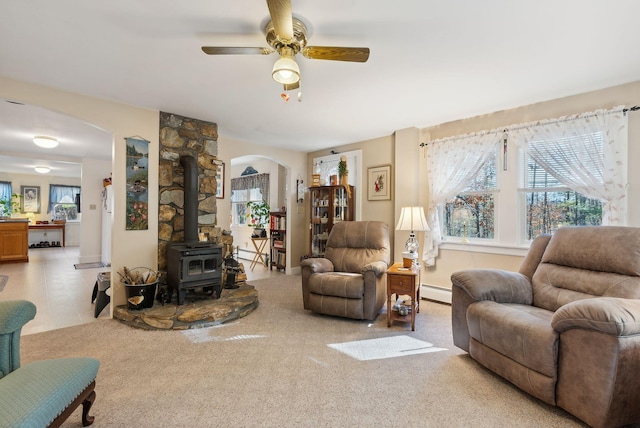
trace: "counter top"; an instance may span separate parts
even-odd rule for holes
[[[5,218],[7,219],[2,218],[1,220],[0,218],[0,223],[7,223],[24,222],[28,222],[28,219],[26,218]]]

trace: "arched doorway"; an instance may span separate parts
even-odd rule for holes
[[[251,223],[251,202],[264,201],[268,202],[270,212],[283,213],[285,218],[282,224],[286,227],[286,213],[288,190],[288,182],[289,168],[271,159],[264,156],[247,155],[230,159],[230,165],[226,170],[229,175],[231,185],[229,191],[229,210],[228,227],[234,238],[234,246],[237,255],[240,259],[250,262],[254,260],[256,252],[260,249],[263,254],[262,258],[256,259],[268,269],[272,269],[271,262],[275,257],[271,251],[272,239],[276,239],[271,231],[275,225],[269,224],[267,235],[269,239],[260,245],[258,240],[252,240],[252,234],[255,238],[255,229]],[[281,249],[280,253],[285,253],[286,261],[279,266],[290,266],[290,255]],[[286,242],[282,242],[283,248],[286,248]],[[251,184],[258,182],[254,178],[258,180],[260,184]],[[225,221],[219,221],[219,226]],[[286,237],[285,231],[282,237]]]
[[[9,179],[18,190],[23,185],[37,186],[40,191],[40,210],[32,216],[31,221],[51,221],[50,205],[60,201],[49,201],[49,189],[51,185],[72,186],[81,187],[82,201],[86,198],[87,203],[76,217],[68,220],[66,239],[68,246],[80,246],[80,254],[78,262],[100,262],[101,220],[100,200],[103,179],[111,174],[113,134],[71,116],[53,111],[46,108],[19,102],[3,100],[0,104],[0,172],[0,179]],[[58,140],[58,146],[50,149],[44,149],[33,144],[32,138],[39,135],[54,137]],[[45,166],[49,168],[49,173],[41,174],[34,171],[34,166]]]

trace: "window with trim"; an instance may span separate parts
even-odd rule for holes
[[[250,210],[246,203],[251,202],[259,202],[263,200],[262,191],[258,188],[254,188],[252,189],[232,190],[231,202],[232,206],[232,224],[237,225],[247,225],[247,218],[251,215]]]
[[[248,202],[257,202],[264,201],[269,202],[269,193],[270,181],[268,173],[255,173],[231,179],[231,221],[232,225],[247,225],[247,219],[250,215],[250,209],[247,205]]]
[[[525,241],[531,240],[542,233],[551,233],[562,226],[569,226],[600,225],[602,221],[602,202],[597,199],[591,198],[569,188],[540,166],[532,157],[527,155],[524,150],[520,150],[520,160],[519,165],[520,175],[519,202],[520,212],[524,212],[523,230],[521,230]],[[557,156],[548,155],[544,161],[548,164],[560,164],[570,160]],[[596,141],[601,151],[602,145],[602,134],[589,136]],[[580,139],[580,135],[567,138]]]
[[[518,207],[520,242],[530,241],[540,234],[551,233],[561,226],[601,225],[602,219],[602,201],[584,195],[567,187],[545,170],[522,150],[518,150],[519,156],[518,169],[520,180],[516,195],[510,192],[503,192],[503,203]],[[496,202],[502,170],[497,168],[497,152],[484,164],[479,173],[465,189],[442,206],[443,236],[460,238],[477,238],[490,240],[495,238],[499,227],[495,222]],[[564,160],[550,158],[549,163],[561,162]]]
[[[525,243],[544,233],[552,233],[561,226],[595,226],[603,224],[603,202],[572,189],[556,178],[556,172],[568,169],[566,163],[577,162],[574,157],[558,155],[559,151],[539,151],[539,160],[546,165],[546,170],[522,149],[510,144],[516,155],[512,158],[517,158],[516,167],[518,179],[513,181],[511,171],[497,166],[500,158],[498,149],[485,163],[471,183],[461,192],[441,206],[442,231],[444,237],[495,240],[501,241],[498,230],[505,225],[496,220],[499,210],[504,218],[517,216],[516,220],[508,224],[518,230],[504,232],[503,236],[512,236],[510,242]],[[589,151],[588,155],[597,158],[603,158],[603,132],[575,133],[551,140],[540,140],[529,142],[534,145],[553,144],[557,146],[584,147],[582,151]],[[596,176],[601,173],[588,161],[581,167],[584,172]],[[498,192],[503,206],[498,209]]]
[[[49,188],[49,203],[47,212],[53,212],[54,206],[60,203],[75,204],[77,212],[80,212],[79,199],[81,192],[81,187],[77,186],[51,184]]]
[[[483,136],[504,134],[502,149],[496,150],[494,158],[484,164],[472,180],[462,173],[471,171],[472,162],[463,163],[459,154],[461,150],[482,162],[482,154],[466,149],[470,139],[464,136],[432,141],[427,146],[427,178],[429,182],[429,197],[438,202],[436,215],[431,216],[439,219],[439,227],[432,227],[431,234],[425,234],[426,249],[424,261],[428,265],[434,265],[438,246],[445,241],[456,244],[464,235],[473,243],[508,247],[525,245],[540,234],[553,232],[562,226],[627,225],[628,177],[628,108],[618,107],[610,110],[602,110],[512,126],[506,128],[472,134],[473,139],[481,140]],[[455,189],[466,186],[455,198],[445,201],[437,198],[446,193],[448,183]],[[446,174],[447,170],[459,171],[465,182],[455,182],[456,174]],[[459,144],[444,150],[437,145],[452,141]]]
[[[443,229],[443,236],[458,237],[494,239],[496,195],[498,191],[497,154],[497,149],[487,160],[478,173],[463,191],[445,203],[442,209]]]

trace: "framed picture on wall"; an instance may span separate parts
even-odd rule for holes
[[[40,205],[41,201],[40,188],[39,186],[21,186],[21,213],[40,213]]]
[[[216,186],[217,184],[216,193],[216,199],[224,199],[224,172],[225,166],[224,162],[216,162],[217,169],[216,174]]]
[[[368,178],[367,182],[368,200],[372,201],[383,200],[391,200],[391,165],[382,165],[368,168]]]
[[[148,193],[149,181],[148,177],[149,163],[149,148],[150,142],[140,137],[136,136],[126,138],[126,191],[126,230],[148,230]]]

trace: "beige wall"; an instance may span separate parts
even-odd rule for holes
[[[410,128],[396,131],[394,135],[333,148],[338,152],[359,149],[363,150],[363,172],[364,176],[368,167],[392,162],[395,180],[394,193],[390,202],[366,202],[366,189],[358,189],[359,196],[363,197],[363,220],[377,219],[387,222],[392,229],[402,206],[417,204],[427,207],[428,201],[425,164],[423,152],[419,144],[430,140],[528,122],[623,105],[630,107],[640,103],[640,81],[633,83],[479,116],[422,129]],[[486,267],[517,270],[522,259],[522,255],[513,255],[514,251],[502,250],[493,247],[491,252],[481,250],[471,251],[461,251],[457,249],[442,249],[434,267],[423,268],[422,283],[450,288],[450,274],[460,269]],[[630,226],[640,226],[640,168],[634,168],[633,160],[640,160],[640,112],[630,112],[629,117],[629,196],[628,217]],[[392,238],[394,259],[398,260],[407,236],[405,232],[397,232],[394,238],[392,230]],[[329,154],[328,150],[309,153],[307,157],[307,170],[312,171],[312,158]]]
[[[395,156],[396,162],[394,175],[395,179],[394,206],[394,215],[390,224],[390,228],[394,228],[397,223],[402,207],[409,206],[425,206],[422,202],[421,197],[422,189],[416,185],[420,179],[420,160],[419,139],[420,133],[418,128],[409,128],[401,130],[395,132]],[[402,257],[402,253],[405,249],[405,244],[409,236],[410,231],[396,231],[393,240],[393,261],[401,261]],[[422,242],[420,233],[417,233],[417,235],[421,249]]]
[[[34,222],[43,220],[48,221],[52,220],[53,213],[47,213],[49,202],[49,184],[55,184],[68,185],[81,187],[81,180],[77,178],[67,177],[63,177],[47,174],[9,174],[0,172],[0,181],[11,181],[13,193],[20,194],[21,186],[39,186],[40,190],[40,212],[34,215],[32,219]],[[81,246],[81,239],[80,220],[84,213],[80,212],[77,220],[72,221],[67,221],[65,228],[65,246]],[[29,245],[38,243],[41,241],[55,241],[62,240],[62,236],[61,231],[54,230],[40,231],[29,230]],[[27,214],[18,213],[11,215],[15,217],[27,218]],[[82,207],[84,207],[84,193],[82,199]],[[85,218],[91,218],[90,214]]]
[[[286,206],[288,231],[286,244],[287,250],[287,266],[286,273],[290,274],[299,272],[299,261],[305,250],[301,236],[306,234],[305,223],[305,205],[296,203],[296,178],[307,176],[306,161],[306,153],[291,150],[277,149],[268,146],[239,141],[224,137],[224,125],[219,123],[218,154],[218,159],[224,161],[226,165],[230,165],[230,160],[247,155],[260,156],[271,160],[283,166],[286,170],[285,195],[287,201],[282,203]],[[230,213],[230,205],[229,192],[225,189],[225,199],[217,200],[217,208],[219,213]],[[229,216],[219,214],[219,226],[229,231]],[[225,188],[230,190],[230,174],[225,174]]]
[[[337,152],[362,149],[363,188],[357,190],[357,197],[362,198],[362,208],[359,218],[366,220],[381,220],[389,223],[393,245],[395,220],[402,205],[415,202],[416,194],[420,205],[427,206],[425,174],[419,147],[421,141],[576,113],[621,105],[634,106],[640,99],[640,81],[629,84],[448,123],[424,129],[417,133],[413,127],[390,135],[334,148]],[[115,220],[112,239],[112,276],[124,266],[157,266],[157,195],[149,194],[149,229],[145,231],[125,231],[125,138],[136,134],[150,140],[150,187],[158,187],[158,111],[139,108],[0,77],[0,97],[39,106],[74,117],[113,133],[113,181],[115,193]],[[224,124],[220,124],[219,151],[218,157],[226,163],[232,158],[250,154],[264,156],[284,165],[288,172],[286,187],[288,224],[292,231],[289,235],[287,244],[291,254],[291,268],[299,265],[299,259],[308,249],[308,198],[304,204],[296,204],[295,179],[302,176],[310,184],[311,159],[329,154],[329,150],[310,153],[275,149],[266,146],[232,140],[224,138]],[[448,276],[455,270],[483,265],[510,268],[518,264],[519,257],[508,256],[443,250],[435,268],[426,269],[422,282],[450,287]],[[366,168],[385,164],[392,164],[392,175],[396,178],[391,201],[366,201]],[[629,167],[629,225],[640,226],[640,168]],[[629,160],[640,159],[640,112],[629,114]],[[113,298],[115,305],[124,304],[124,291],[118,281],[113,282]],[[221,218],[229,218],[221,214],[230,212],[229,199],[226,192],[225,199],[219,200],[218,209]],[[225,187],[229,190],[230,180],[228,173],[225,178]],[[405,238],[398,233],[398,242],[403,242]],[[392,251],[397,256],[400,247]]]
[[[0,181],[8,181],[12,183],[12,191],[17,194],[20,194],[21,186],[39,186],[40,190],[40,212],[34,214],[33,221],[52,220],[52,213],[47,213],[49,202],[49,184],[55,184],[75,186],[81,187],[81,181],[77,178],[53,176],[49,174],[11,174],[0,172]],[[12,217],[26,218],[27,216],[21,213],[15,213]]]
[[[489,130],[505,126],[545,119],[556,118],[561,116],[615,107],[620,105],[633,106],[640,102],[640,82],[633,83],[521,107],[443,124],[421,130],[421,140],[424,141],[484,130]],[[434,267],[427,268],[423,275],[423,283],[450,288],[450,274],[461,269],[480,267],[496,267],[506,269],[517,269],[522,258],[506,255],[473,253],[448,249],[442,249]],[[640,160],[640,112],[629,112],[629,199],[628,212],[629,226],[640,226],[640,169],[635,167],[634,161]],[[419,186],[426,189],[425,168],[422,164]],[[424,206],[429,201],[424,194]]]
[[[359,220],[373,220],[384,221],[389,225],[390,237],[392,245],[394,241],[394,199],[396,188],[392,189],[391,200],[387,201],[368,201],[367,194],[367,169],[371,167],[390,164],[392,168],[392,177],[395,173],[394,160],[395,136],[392,135],[342,146],[333,149],[340,153],[358,150],[362,150],[362,171],[358,172],[362,184],[354,186],[357,201],[354,206],[362,208],[358,211],[356,207],[355,218]],[[332,149],[307,153],[307,174],[304,179],[306,183],[311,183],[311,176],[313,169],[313,158],[330,155]],[[310,235],[305,233],[305,252],[309,253],[310,243]],[[306,212],[309,212],[309,199],[307,195],[304,204]],[[305,222],[308,232],[309,218],[305,218]]]
[[[107,165],[101,164],[95,174],[95,181],[101,183],[102,178],[112,174],[114,191],[115,211],[112,235],[112,277],[117,279],[117,273],[122,267],[157,266],[158,214],[158,194],[149,193],[149,230],[125,231],[126,172],[126,160],[125,137],[140,136],[150,141],[149,178],[149,188],[158,188],[158,171],[159,111],[145,109],[6,78],[0,77],[0,97],[38,106],[79,119],[113,134],[112,148],[113,162]],[[304,208],[295,203],[295,178],[306,176],[306,155],[302,152],[278,150],[268,147],[224,138],[224,128],[223,123],[220,130],[218,157],[229,165],[230,158],[248,155],[262,155],[284,165],[288,172],[286,186],[288,222],[294,232],[288,236],[291,259],[297,267],[304,248],[298,237],[304,233]],[[218,212],[222,228],[229,229],[228,214],[230,208],[227,190],[224,199],[218,200]],[[115,279],[112,283],[112,297],[114,306],[125,304],[125,292],[120,282]],[[89,180],[97,164],[87,159],[83,161],[82,187],[84,192],[85,179]],[[86,257],[81,261],[92,261],[98,247],[89,247],[85,256],[81,246],[81,257]],[[100,203],[93,196],[83,195],[83,212],[86,203]],[[229,190],[230,182],[229,173],[225,175],[225,188]],[[101,235],[99,228],[94,240],[97,246]],[[100,221],[98,217],[91,221],[96,228]],[[93,239],[83,235],[82,242]]]
[[[158,204],[158,195],[153,193],[149,193],[149,230],[125,231],[125,214],[126,152],[124,140],[128,137],[138,135],[150,141],[149,176],[149,188],[158,188],[158,158],[159,112],[94,98],[51,88],[0,77],[0,97],[38,106],[82,120],[113,134],[113,162],[112,166],[115,206],[115,214],[112,238],[112,278],[117,278],[117,272],[124,266],[131,267],[144,266],[153,267],[157,266]],[[112,298],[114,306],[125,304],[125,291],[120,281],[114,280],[112,284]]]
[[[260,173],[268,173],[270,185],[269,194],[269,199],[270,211],[279,211],[284,204],[285,196],[285,187],[280,185],[286,178],[285,168],[270,159],[262,158],[255,159],[251,161],[237,164],[227,167],[230,179],[240,177],[242,173],[249,165]],[[251,241],[251,236],[254,232],[254,228],[246,225],[233,224],[230,228],[232,232],[234,246],[239,247],[240,250],[254,253],[255,249]],[[269,255],[269,246],[265,246],[265,253]],[[229,192],[225,197],[231,197],[231,190],[229,186]],[[229,224],[229,219],[225,218],[225,224]]]
[[[83,263],[98,262],[102,260],[102,229],[103,201],[102,197],[103,189],[102,179],[110,177],[112,169],[112,162],[108,161],[91,159],[84,159],[82,163],[82,177],[81,182],[82,192],[81,205],[82,211],[81,234],[82,238],[78,263]]]

